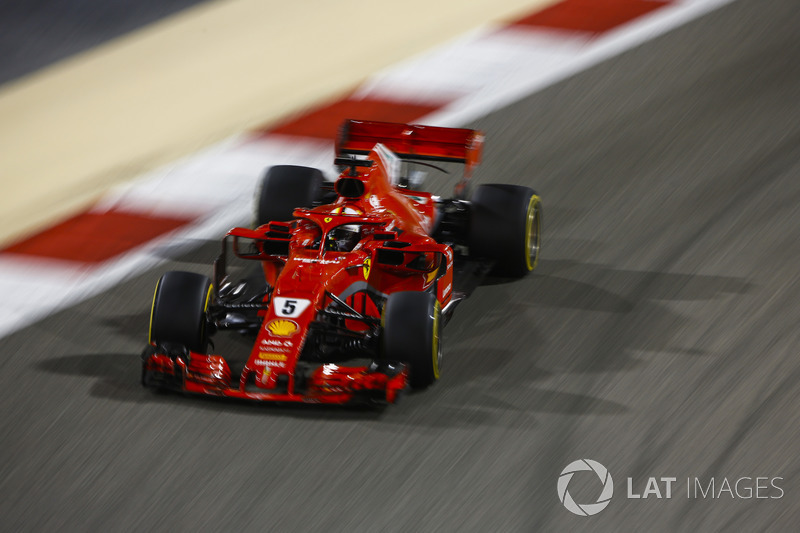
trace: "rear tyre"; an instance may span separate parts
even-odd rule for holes
[[[469,242],[470,255],[495,260],[494,274],[516,277],[522,276],[535,269],[538,262],[541,243],[541,199],[533,190],[527,187],[512,185],[488,184],[477,187],[471,199]]]
[[[387,360],[404,362],[409,365],[409,381],[412,388],[419,389],[426,388],[439,379],[442,354],[440,339],[440,306],[434,294],[420,292],[400,292],[389,295],[383,313],[383,354]]]
[[[190,272],[172,271],[164,274],[158,282],[154,296],[150,320],[150,342],[157,344],[177,344],[197,353],[205,353],[208,348],[207,312],[212,290],[211,282],[208,277]]]
[[[321,187],[324,176],[320,170],[308,167],[288,165],[278,165],[268,169],[262,179],[257,196],[256,212],[254,224],[257,227],[272,221],[292,221],[294,208],[305,207],[312,207],[313,203],[321,197]]]

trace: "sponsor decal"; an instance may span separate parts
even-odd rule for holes
[[[280,337],[288,337],[293,335],[300,329],[297,323],[291,320],[283,319],[275,319],[268,323],[266,327],[270,334]]]
[[[260,347],[265,349],[268,348],[278,349],[281,348],[290,348],[294,343],[290,340],[263,339],[262,339],[260,343]],[[281,349],[277,351],[282,351]]]
[[[452,288],[452,283],[449,283],[444,289],[442,294],[445,296],[450,293],[450,292]]]
[[[296,258],[295,260],[299,262],[305,263],[320,264],[336,264],[342,261],[345,257],[337,257],[333,259],[326,259],[304,258]]]
[[[258,358],[262,360],[281,361],[286,361],[288,357],[285,353],[265,352],[259,352]]]
[[[366,280],[368,279],[371,267],[371,260],[368,256],[364,261],[363,265],[363,271],[364,279]]]
[[[261,381],[264,385],[268,384],[269,378],[271,373],[271,369],[268,367],[266,367],[262,369]]]
[[[255,365],[261,367],[284,368],[287,366],[284,362],[264,360],[257,359],[254,362]]]

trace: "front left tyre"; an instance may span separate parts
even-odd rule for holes
[[[501,276],[520,277],[534,270],[538,263],[541,246],[541,229],[542,215],[541,200],[534,190],[523,186],[499,184],[485,184],[476,188],[470,202],[469,250],[471,255],[494,260],[493,273]]]
[[[430,293],[408,291],[390,294],[385,305],[382,318],[383,324],[383,355],[386,360],[403,362],[409,364],[409,381],[412,388],[425,389],[439,379],[442,356],[442,348],[440,340],[441,310],[436,296]]]

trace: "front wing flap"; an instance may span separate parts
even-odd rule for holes
[[[183,351],[176,353],[162,347],[150,346],[142,353],[143,363],[142,382],[145,386],[189,393],[259,401],[331,404],[348,404],[355,403],[386,404],[395,403],[400,395],[408,386],[408,367],[403,363],[394,363],[383,361],[371,361],[353,364],[329,363],[317,365],[298,364],[294,373],[288,375],[286,380],[274,380],[268,366],[261,368],[233,384],[229,367],[224,357]]]

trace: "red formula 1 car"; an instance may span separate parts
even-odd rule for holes
[[[268,401],[322,403],[393,403],[404,388],[426,388],[440,377],[442,353],[441,332],[458,302],[465,298],[488,272],[517,277],[535,269],[540,247],[541,216],[540,199],[531,188],[512,185],[482,185],[466,200],[467,180],[480,158],[483,136],[474,130],[348,120],[337,137],[335,162],[342,174],[331,184],[318,169],[294,166],[274,166],[265,174],[257,200],[256,229],[234,228],[223,240],[221,254],[214,264],[214,281],[196,273],[174,271],[163,274],[156,287],[150,321],[149,343],[143,354],[142,382],[146,386],[209,395]],[[466,169],[450,200],[417,190],[421,174],[418,166],[438,168],[429,161],[464,163]],[[253,341],[246,358],[214,354],[212,335],[220,330],[236,330]]]

